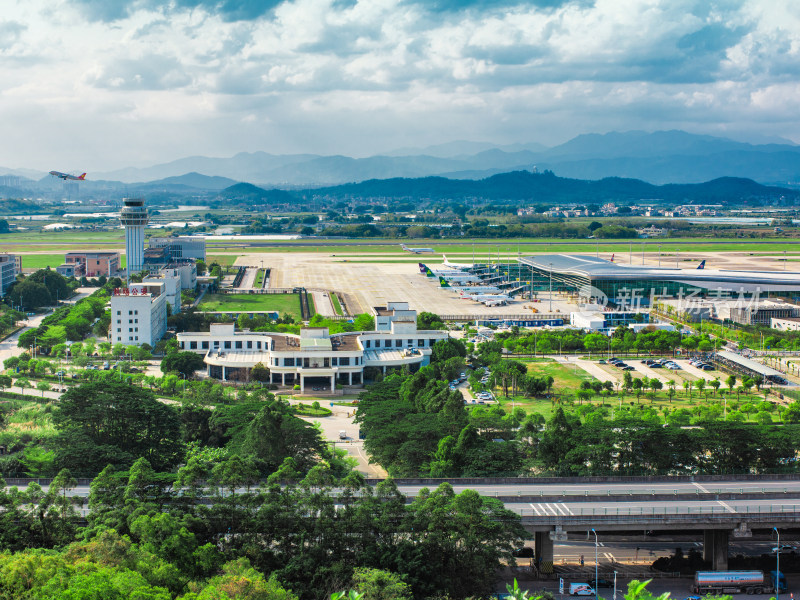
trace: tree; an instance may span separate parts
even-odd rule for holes
[[[715,397],[718,390],[721,385],[721,383],[718,378],[714,378],[708,382],[708,385],[713,388]]]
[[[670,379],[666,381],[666,385],[668,386],[668,393],[670,404],[675,394],[675,380],[671,379]]]
[[[270,370],[261,362],[257,362],[252,368],[250,372],[250,376],[254,381],[263,382],[269,382],[271,377]]]
[[[150,392],[141,388],[114,381],[86,383],[72,388],[61,396],[61,401],[52,415],[57,434],[52,444],[56,452],[56,465],[81,474],[97,473],[107,464],[125,469],[140,457],[146,458],[157,470],[169,469],[181,458],[180,423],[175,409],[156,400]]]
[[[241,558],[223,565],[222,575],[211,578],[194,598],[198,600],[297,600],[296,596],[290,591],[283,588],[274,575],[267,579],[260,573],[254,569],[246,558]]]
[[[444,329],[445,327],[439,316],[430,312],[422,311],[417,316],[417,330],[437,330]]]
[[[44,397],[44,392],[46,391],[50,391],[51,387],[51,386],[48,381],[43,380],[38,382],[36,386],[38,390],[42,392],[41,396]]]
[[[411,600],[412,596],[411,588],[395,573],[383,570],[370,568],[358,568],[354,571],[352,583],[354,588],[361,594],[361,600]]]
[[[21,388],[22,390],[22,395],[24,395],[24,391],[26,387],[31,387],[31,381],[24,377],[21,377],[16,380],[16,386]]]
[[[689,399],[691,399],[691,393],[692,385],[690,381],[686,380],[684,380],[682,384],[682,386],[685,390],[685,394],[688,394]]]
[[[655,400],[655,396],[657,391],[662,390],[663,386],[662,382],[658,378],[654,377],[649,380],[649,385],[652,392],[652,399]]]
[[[185,351],[168,354],[161,362],[161,371],[164,373],[177,372],[188,377],[192,376],[194,372],[204,367],[204,361],[202,355],[189,351]]]
[[[47,288],[44,284],[33,281],[29,278],[26,278],[13,284],[7,296],[13,304],[21,306],[23,310],[33,310],[45,306],[53,305],[53,300]]]
[[[608,348],[609,340],[607,336],[597,333],[593,333],[585,336],[583,342],[585,347],[590,353],[597,352],[601,352]]]
[[[706,384],[706,380],[704,378],[700,378],[696,380],[695,379],[694,385],[697,389],[700,394],[702,394],[704,390]]]
[[[736,376],[731,374],[726,378],[725,382],[728,387],[729,387],[729,391],[732,393],[734,388],[736,384],[737,379]]]

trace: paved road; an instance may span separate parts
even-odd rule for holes
[[[354,407],[341,406],[336,404],[332,407],[325,403],[321,402],[326,408],[330,408],[334,413],[328,417],[299,417],[309,422],[319,423],[324,439],[339,449],[343,449],[353,458],[357,461],[356,470],[367,478],[385,478],[388,473],[379,465],[370,463],[369,458],[364,449],[363,440],[358,439],[359,426],[354,423],[355,411]],[[344,440],[339,437],[341,431],[345,431],[346,436]],[[299,400],[289,400],[293,404],[301,403]]]
[[[312,294],[316,312],[323,316],[335,316],[336,314],[328,292],[318,291],[313,291]]]

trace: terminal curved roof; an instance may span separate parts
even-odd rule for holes
[[[663,267],[639,266],[615,263],[597,257],[582,255],[554,254],[519,258],[520,262],[542,271],[586,277],[590,280],[604,279],[615,280],[630,280],[679,281],[697,283],[707,282],[741,284],[768,285],[786,287],[800,286],[800,273],[783,271],[754,271],[703,269],[683,269]]]

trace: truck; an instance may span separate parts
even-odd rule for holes
[[[732,594],[737,593],[758,594],[775,592],[776,582],[781,592],[787,588],[784,576],[774,571],[768,577],[761,571],[706,571],[696,573],[694,584],[692,588],[693,593],[702,595],[713,594]]]

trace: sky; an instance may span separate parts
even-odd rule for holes
[[[797,106],[800,95],[800,3],[796,0],[449,0],[172,0],[4,0],[0,23],[0,167],[87,171],[151,165],[193,155],[231,156],[239,152],[342,154],[356,157],[459,140],[556,145],[584,132],[678,129],[754,142],[776,136],[800,142]]]

